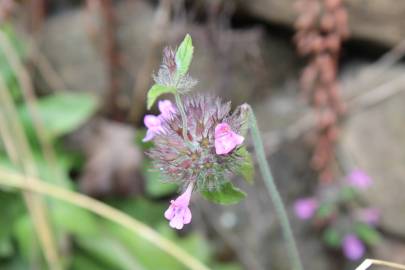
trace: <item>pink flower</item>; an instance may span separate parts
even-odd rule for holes
[[[365,208],[367,209],[362,209],[358,214],[358,218],[363,222],[367,224],[372,226],[376,226],[378,223],[380,219],[381,214],[379,210],[375,208]]]
[[[372,183],[372,180],[364,171],[357,169],[355,170],[354,170],[348,175],[347,180],[348,184],[353,187],[360,189],[365,189],[369,187]]]
[[[239,135],[232,131],[230,125],[226,123],[221,123],[216,126],[215,131],[215,144],[216,154],[220,155],[221,154],[227,154],[232,151],[235,147],[243,143],[244,139],[244,137]]]
[[[297,217],[304,220],[310,219],[315,213],[318,208],[318,201],[314,198],[301,198],[303,199],[298,199],[294,204],[294,211]]]
[[[173,114],[177,113],[176,112],[176,108],[175,108],[170,100],[163,100],[158,102],[158,107],[161,113],[160,116],[164,119],[171,119]]]
[[[148,129],[146,135],[142,141],[144,142],[149,141],[157,134],[162,132],[163,134],[164,130],[165,129],[163,129],[160,117],[152,115],[146,115],[144,118],[144,123],[145,125]]]
[[[352,234],[347,234],[343,240],[343,252],[346,258],[353,261],[358,260],[362,258],[365,252],[365,247],[363,243],[356,235]]]
[[[178,229],[183,229],[184,224],[188,224],[191,222],[192,216],[191,212],[189,208],[189,204],[192,192],[193,186],[192,182],[187,187],[186,191],[175,200],[171,200],[171,204],[167,210],[165,211],[164,215],[166,219],[170,220],[170,227]]]

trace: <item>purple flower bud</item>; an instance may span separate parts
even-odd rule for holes
[[[215,144],[216,154],[220,155],[223,154],[227,154],[232,151],[235,147],[243,143],[244,139],[244,137],[239,135],[232,131],[230,126],[226,123],[221,123],[216,126],[215,131]]]
[[[182,229],[185,224],[189,224],[191,222],[192,216],[191,212],[189,208],[189,204],[193,188],[193,184],[191,182],[187,187],[186,191],[175,200],[171,200],[171,204],[167,210],[165,211],[164,215],[166,219],[170,220],[169,224],[171,227],[179,230]]]
[[[365,251],[365,247],[363,243],[356,235],[352,234],[347,234],[343,240],[343,252],[346,258],[350,260],[355,261],[361,259],[364,255]]]
[[[348,184],[353,187],[364,190],[365,189],[369,187],[372,183],[372,180],[364,171],[357,169],[355,170],[354,170],[348,175],[347,180]]]
[[[163,66],[168,69],[168,71],[172,74],[174,74],[176,71],[175,52],[169,47],[165,47],[163,50]]]
[[[304,198],[296,200],[294,204],[294,211],[297,217],[301,219],[306,220],[312,218],[317,210],[319,205],[318,201],[314,198],[310,197],[312,198]]]

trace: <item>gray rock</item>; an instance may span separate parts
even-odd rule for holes
[[[252,28],[244,30],[225,29],[200,25],[187,25],[177,20],[169,26],[165,43],[176,47],[187,32],[192,35],[196,49],[190,73],[201,82],[196,87],[202,91],[214,90],[226,99],[231,99],[237,104],[262,95],[267,95],[270,89],[284,81],[286,74],[297,73],[297,58],[292,44],[288,41],[267,35],[259,28]],[[52,17],[46,21],[43,28],[41,40],[41,50],[60,74],[66,82],[70,90],[89,90],[103,95],[107,87],[107,77],[101,42],[89,32],[91,24],[97,28],[97,23],[89,19],[89,14],[82,10],[74,10]],[[122,93],[126,99],[131,93],[135,76],[143,66],[149,51],[150,34],[152,30],[155,10],[147,1],[124,1],[117,3],[118,35],[125,72]],[[158,65],[153,69],[157,71]]]
[[[400,93],[378,104],[360,112],[350,117],[347,122],[342,142],[344,157],[349,159],[356,166],[366,171],[371,176],[374,181],[374,185],[363,193],[365,200],[371,205],[380,208],[382,215],[381,226],[391,233],[405,236],[405,198],[402,193],[405,189],[405,129],[403,117],[405,110],[404,104],[405,100],[405,93]],[[392,72],[388,72],[386,76],[392,81]],[[400,68],[404,73],[404,67],[396,67],[395,72]]]
[[[349,18],[349,27],[353,38],[365,39],[383,44],[388,46],[392,46],[405,39],[405,22],[402,18],[405,11],[405,2],[394,0],[369,0],[365,1],[353,0],[345,0],[344,2],[348,10]],[[295,0],[252,0],[246,1],[238,0],[239,7],[252,15],[265,20],[271,23],[275,23],[292,26],[296,17],[294,6]]]

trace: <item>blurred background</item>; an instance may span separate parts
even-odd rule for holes
[[[180,232],[171,230],[162,214],[178,191],[178,186],[161,182],[159,174],[153,171],[145,152],[153,144],[140,142],[145,135],[146,93],[153,83],[152,74],[159,69],[163,48],[169,45],[176,48],[187,32],[192,36],[195,49],[190,74],[199,80],[198,91],[212,92],[226,100],[231,100],[233,108],[247,101],[254,108],[263,136],[267,156],[288,211],[305,269],[317,270],[354,269],[364,258],[369,257],[405,263],[405,164],[405,131],[404,120],[405,82],[403,56],[405,52],[405,2],[393,0],[205,0],[34,0],[28,1],[0,0],[0,269],[54,269],[47,260],[55,251],[61,269],[90,270],[123,270],[128,269],[175,270],[188,268],[142,236],[76,206],[9,186],[10,175],[29,181],[30,177],[101,200],[149,226],[213,270],[248,270],[290,269],[280,228],[261,176],[258,172],[252,185],[236,177],[232,180],[249,195],[242,203],[230,206],[215,205],[196,195],[192,199],[193,222]],[[43,249],[40,227],[53,237],[50,250]],[[253,150],[248,138],[248,148]]]

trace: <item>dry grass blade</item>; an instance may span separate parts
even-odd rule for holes
[[[17,116],[17,112],[7,87],[2,77],[0,75],[0,105],[1,103],[0,120],[1,124],[0,129],[0,135],[6,147],[7,154],[16,167],[20,167],[26,175],[36,175],[37,171],[33,159],[29,144],[22,127]],[[37,195],[26,192],[24,194],[24,199],[31,216],[44,252],[45,257],[51,270],[57,270],[62,269],[59,263],[59,260],[52,231],[48,221],[48,211],[43,201]],[[29,177],[24,179],[29,182]]]
[[[56,160],[56,156],[54,150],[45,133],[44,132],[45,128],[44,127],[43,121],[39,115],[36,105],[37,102],[32,83],[30,76],[28,72],[21,62],[17,53],[7,38],[4,33],[0,32],[0,48],[3,52],[16,77],[21,89],[22,94],[23,97],[33,122],[34,129],[37,135],[42,151],[47,162],[50,166],[52,174],[55,180],[62,179],[61,175],[57,169],[58,168]]]
[[[378,265],[385,266],[389,267],[393,269],[401,269],[405,270],[405,265],[403,265],[386,261],[381,260],[369,259],[365,259],[362,264],[358,266],[355,270],[366,270],[373,265]]]
[[[172,242],[161,236],[155,231],[141,222],[118,210],[112,207],[85,195],[70,191],[44,182],[35,178],[31,178],[30,181],[25,182],[22,175],[2,169],[0,169],[0,185],[31,191],[46,195],[69,203],[85,209],[120,225],[135,233],[141,237],[157,246],[159,248],[175,258],[189,269],[194,270],[210,270],[196,259]]]

